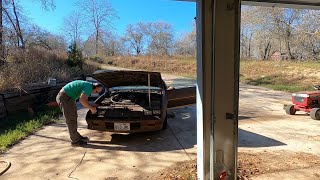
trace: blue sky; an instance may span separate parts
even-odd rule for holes
[[[194,18],[196,14],[195,3],[189,2],[182,2],[171,0],[109,0],[113,7],[118,12],[119,20],[114,21],[115,32],[121,36],[125,30],[126,25],[142,21],[148,22],[161,21],[171,23],[177,35],[190,31],[191,31]],[[63,23],[63,18],[76,9],[75,5],[76,0],[55,0],[56,9],[52,11],[44,11],[41,7],[40,3],[34,0],[21,0],[20,3],[24,10],[24,14],[30,19],[32,23],[36,24],[44,29],[56,34],[61,32],[60,28]]]

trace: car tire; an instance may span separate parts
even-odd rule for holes
[[[315,120],[320,120],[320,108],[314,108],[312,109],[311,109],[310,113],[310,117]]]
[[[167,123],[167,115],[166,115],[164,120],[163,125],[161,130],[163,130],[167,129],[168,124]]]
[[[289,105],[285,107],[285,110],[287,114],[291,115],[295,115],[296,111],[294,108],[294,105]]]

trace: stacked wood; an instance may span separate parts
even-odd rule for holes
[[[18,88],[10,89],[0,93],[3,96],[0,96],[0,118],[20,111],[23,110],[27,110],[31,108],[34,108],[38,106],[44,105],[55,100],[56,95],[65,84],[66,83],[60,83],[55,86],[51,86],[46,84],[35,84],[26,86],[22,88]]]

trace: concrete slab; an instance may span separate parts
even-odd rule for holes
[[[240,93],[240,100],[239,145],[241,150],[249,149],[253,148],[263,150],[283,150],[312,153],[320,156],[320,142],[317,136],[320,135],[320,121],[312,120],[306,113],[300,112],[293,116],[287,115],[283,109],[283,104],[291,104],[291,94],[289,93],[273,91],[263,88],[246,85],[242,85]]]
[[[146,179],[148,175],[170,166],[178,162],[195,159],[196,157],[196,113],[195,106],[191,106],[186,108],[170,110],[170,113],[176,116],[168,119],[168,129],[163,131],[131,134],[114,134],[106,132],[95,131],[86,129],[85,115],[88,110],[79,108],[78,113],[79,131],[82,135],[90,137],[90,143],[85,147],[72,147],[70,144],[67,129],[65,124],[51,124],[25,139],[0,156],[0,159],[5,159],[11,161],[12,167],[0,179],[19,179],[23,180],[28,179],[38,180],[49,179],[93,179],[97,180],[102,179]],[[165,75],[164,78],[169,77],[168,83],[174,83],[174,77]],[[195,82],[187,79],[184,84]]]
[[[264,164],[269,167],[262,168],[266,174],[258,175],[251,175],[252,179],[287,179],[304,180],[308,179],[312,180],[316,179],[320,179],[319,175],[320,171],[318,160],[320,156],[320,121],[312,120],[307,114],[300,112],[293,116],[287,115],[283,109],[283,104],[291,104],[291,94],[289,93],[274,91],[264,88],[251,86],[242,84],[240,90],[239,138],[239,152],[243,152],[252,155],[252,167],[255,167],[254,162],[257,158],[258,167]],[[278,159],[271,159],[265,156],[271,156]]]
[[[70,147],[66,124],[51,124],[17,144],[4,154],[0,155],[0,159],[12,161],[12,167],[0,179],[37,179],[95,179],[148,179],[148,177],[179,162],[196,159],[196,106],[190,106],[186,108],[172,109],[169,113],[175,116],[168,119],[169,128],[164,131],[146,133],[126,134],[117,134],[88,130],[84,118],[86,113],[85,109],[79,109],[79,132],[84,135],[89,136],[91,141],[87,147]],[[279,153],[308,153],[320,157],[320,121],[312,120],[308,115],[301,113],[295,116],[286,115],[282,108],[284,104],[290,103],[290,94],[252,86],[241,84],[240,93],[239,148],[239,152],[245,152],[255,155],[262,154]],[[319,164],[305,163],[305,159],[298,159],[297,164],[290,164],[290,169],[285,169],[275,172],[252,176],[253,179],[315,179],[319,178]],[[178,79],[183,79],[183,85],[193,85],[195,81],[168,75],[163,75],[168,84],[179,84]],[[286,159],[274,160],[280,166],[285,164]]]

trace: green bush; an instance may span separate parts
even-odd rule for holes
[[[82,50],[78,48],[76,43],[72,43],[69,47],[68,52],[68,57],[67,62],[70,67],[80,67],[78,68],[82,69],[82,64],[83,66],[84,59],[82,55]]]

